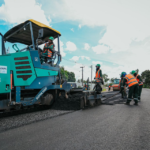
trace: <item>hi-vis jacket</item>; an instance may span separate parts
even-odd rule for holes
[[[48,57],[52,57],[52,51],[49,49],[54,49],[54,45],[52,43],[49,47],[48,43],[45,43],[44,47],[45,47],[43,54],[44,53],[48,52],[46,53],[48,53]]]
[[[100,68],[96,73],[96,77],[95,75],[96,79],[96,82],[100,82],[99,77],[100,79]]]
[[[130,87],[136,84],[138,84],[137,80],[136,79],[133,75],[129,74],[124,77],[127,81],[128,87]]]
[[[139,86],[143,85],[143,81],[142,83],[138,78],[139,74],[137,74],[136,77],[136,79],[139,84]]]

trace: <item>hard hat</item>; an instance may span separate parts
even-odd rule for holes
[[[122,77],[124,73],[127,73],[125,72],[121,72],[120,78],[121,77]]]
[[[136,71],[134,70],[132,70],[131,73],[132,74],[136,73]]]
[[[100,64],[98,64],[95,66],[101,67]]]
[[[55,39],[52,37],[52,36],[48,38],[53,41]]]
[[[126,76],[126,72],[123,72],[122,76],[125,77]]]

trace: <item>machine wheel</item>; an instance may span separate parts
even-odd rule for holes
[[[101,103],[101,99],[98,99],[97,101],[97,105],[100,105]]]
[[[53,95],[48,93],[43,97],[42,96],[42,101],[41,101],[43,105],[50,105],[48,106],[52,105],[52,104],[54,100]]]
[[[96,106],[95,105],[95,101],[89,101],[88,99],[88,103],[90,107]]]
[[[15,110],[20,110],[21,109],[21,105],[20,104],[15,106]]]
[[[83,109],[84,109],[85,105],[85,101],[84,98],[85,97],[81,98],[80,104],[80,108]]]

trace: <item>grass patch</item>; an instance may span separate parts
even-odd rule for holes
[[[106,91],[105,87],[104,89],[103,87],[103,91]]]

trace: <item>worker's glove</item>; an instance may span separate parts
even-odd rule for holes
[[[102,85],[104,85],[103,78],[102,80]]]
[[[51,49],[51,50],[54,54],[56,51]]]

